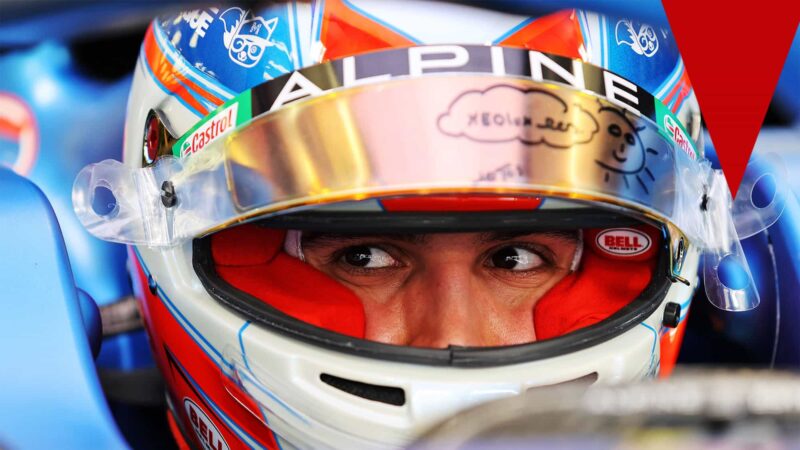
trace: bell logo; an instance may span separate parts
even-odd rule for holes
[[[598,234],[595,242],[597,247],[606,253],[617,256],[632,256],[641,254],[647,251],[650,247],[652,243],[648,235],[640,231],[629,228],[617,228],[606,230]]]
[[[188,398],[184,398],[184,404],[186,412],[192,427],[199,441],[202,445],[204,450],[230,450],[218,429],[200,407]]]

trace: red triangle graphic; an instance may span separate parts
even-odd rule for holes
[[[780,0],[738,3],[718,0],[663,0],[664,7],[694,89],[731,192],[735,195],[748,162],[800,19],[800,0]]]

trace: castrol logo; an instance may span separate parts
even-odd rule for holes
[[[214,117],[196,130],[183,141],[180,148],[181,157],[196,153],[225,133],[233,129],[236,125],[238,109],[238,104],[235,103],[216,113]]]
[[[191,425],[199,441],[202,445],[204,450],[230,450],[228,445],[217,428],[204,411],[188,397],[184,399],[184,406]]]
[[[596,236],[596,246],[604,252],[616,256],[630,256],[639,255],[647,251],[651,247],[652,242],[648,235],[638,230],[629,228],[617,228],[605,230]]]

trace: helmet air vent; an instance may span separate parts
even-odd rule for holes
[[[323,373],[320,376],[321,381],[333,387],[349,394],[370,400],[397,406],[401,406],[405,404],[405,391],[401,388],[376,385],[351,380]]]

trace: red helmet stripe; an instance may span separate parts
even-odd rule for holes
[[[197,385],[203,388],[203,394],[222,414],[235,419],[236,425],[265,448],[275,449],[279,448],[270,429],[234,396],[223,381],[228,376],[214,359],[201,346],[167,306],[162,298],[148,290],[148,277],[143,264],[135,251],[129,247],[129,256],[133,266],[136,294],[140,301],[141,311],[149,332],[150,342],[156,360],[168,386],[170,394],[175,401],[176,412],[189,434],[188,438],[193,439],[191,424],[183,408],[183,399],[187,397],[198,404],[205,405],[206,401],[195,389],[176,364],[192,368],[191,376]],[[230,444],[237,442],[239,438],[212,409],[208,408],[203,411],[210,416],[226,440]],[[245,395],[238,391],[239,396]]]
[[[682,104],[684,99],[688,96],[692,89],[692,88],[685,70],[676,84],[665,98],[664,102],[666,105],[670,105],[670,109],[674,112],[677,112],[679,105]]]
[[[341,0],[327,0],[325,4],[321,28],[320,38],[326,49],[324,59],[333,59],[385,48],[411,46],[415,43],[406,37],[351,9]]]
[[[686,328],[687,321],[685,316],[676,328],[670,330],[662,335],[660,342],[660,366],[659,377],[664,378],[669,377],[675,367]]]
[[[169,91],[180,98],[197,111],[205,116],[209,111],[196,96],[201,97],[216,106],[221,105],[224,101],[184,76],[178,68],[171,63],[159,46],[154,34],[153,25],[151,25],[146,34],[143,46],[146,63],[157,80]]]
[[[384,210],[394,212],[445,211],[477,212],[484,211],[519,210],[528,210],[537,209],[541,204],[541,199],[536,197],[499,196],[463,195],[444,195],[440,196],[429,196],[394,198],[388,198],[380,200]]]
[[[578,20],[574,10],[566,10],[534,20],[503,40],[497,45],[520,47],[553,53],[574,58],[580,58],[581,56],[578,51],[584,44]]]
[[[172,68],[172,74],[181,82],[190,88],[206,100],[217,106],[222,104],[226,101],[220,98],[216,94],[211,92],[204,87],[192,81],[183,74],[186,73],[191,73],[185,68],[179,68],[167,60]],[[162,46],[172,44],[166,43],[167,44],[160,43],[158,38],[155,35],[155,30],[153,30],[153,34],[160,53],[164,53]],[[188,63],[184,62],[188,68]]]

